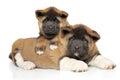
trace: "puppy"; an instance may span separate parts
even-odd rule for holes
[[[63,34],[63,30],[60,30],[59,34],[57,34],[59,35],[50,40],[44,39],[44,38],[42,35],[39,39],[40,41],[39,43],[44,46],[40,46],[43,47],[44,47],[45,50],[44,51],[41,55],[41,52],[40,54],[36,54],[35,50],[37,38],[32,38],[20,39],[16,40],[12,47],[12,52],[11,52],[9,57],[10,57],[15,64],[19,67],[21,67],[21,68],[30,70],[31,69],[37,68],[52,69],[60,69],[59,66],[59,62],[60,58],[64,56],[66,53],[66,49],[67,49],[66,45],[66,41],[64,41],[68,39],[66,38],[70,38],[67,36],[63,39],[62,40]],[[51,43],[54,43],[52,42],[57,42],[57,46],[59,46],[55,49],[53,51],[50,47]],[[43,40],[45,41],[42,41]]]
[[[40,33],[39,33],[41,38],[42,35],[43,36],[47,39],[50,40],[57,36],[59,34],[60,28],[64,26],[68,26],[69,24],[67,20],[68,14],[67,12],[60,10],[54,7],[48,7],[48,8],[41,10],[36,10],[35,12],[37,20],[38,18],[38,22]],[[39,43],[41,40],[41,39],[39,41],[39,36],[36,44],[36,49],[35,49],[37,54],[41,53],[40,54],[44,52],[43,49],[44,51],[44,47],[40,47],[43,46]],[[57,42],[51,42],[51,49],[57,48]],[[44,40],[44,39],[42,40],[43,42]]]
[[[36,10],[35,12],[37,20],[38,18],[38,23],[41,37],[43,35],[44,36],[48,39],[52,39],[53,38],[59,33],[60,27],[69,25],[68,20],[67,22],[68,13],[67,13],[64,11],[58,9],[54,7],[48,7],[48,8],[41,10]]]
[[[84,25],[80,24],[78,25],[70,26],[69,29],[70,27],[69,32],[71,28],[71,30],[70,34],[73,36],[69,37],[67,44],[67,53],[66,57],[62,57],[64,58],[60,60],[60,69],[63,70],[69,70],[78,72],[79,71],[86,71],[88,67],[88,65],[97,67],[103,69],[113,69],[115,66],[115,64],[110,60],[101,55],[96,45],[96,43],[100,38],[99,34],[95,31]]]
[[[59,43],[57,42],[59,42],[57,38],[58,38],[58,34],[60,33],[60,28],[63,26],[69,25],[68,21],[67,23],[67,18],[68,14],[64,11],[58,9],[54,7],[50,7],[42,10],[37,10],[35,11],[36,17],[38,20],[39,27],[40,31],[40,36],[37,38],[33,38],[19,39],[15,41],[12,47],[12,51],[9,56],[16,65],[20,66],[25,69],[31,69],[36,67],[47,68],[52,68],[55,66],[50,66],[54,64],[48,57],[48,59],[43,55],[39,57],[37,56],[43,54],[45,50],[48,51],[50,50],[46,50],[47,46],[49,46],[51,51],[52,50],[53,50],[57,48]],[[30,64],[32,66],[27,66]],[[20,63],[22,62],[22,64],[18,64]],[[45,55],[47,56],[46,53]],[[35,61],[35,65],[34,63]],[[35,54],[36,53],[38,54]]]

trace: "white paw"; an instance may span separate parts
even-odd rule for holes
[[[35,64],[32,62],[28,61],[24,61],[23,57],[22,57],[21,53],[16,53],[15,58],[17,66],[22,68],[28,70],[35,68]]]
[[[35,52],[39,55],[43,54],[45,52],[41,50],[37,50],[39,51]]]
[[[22,56],[21,53],[16,53],[15,57],[16,63],[18,66],[21,66],[24,61]]]
[[[71,58],[65,57],[61,60],[60,61],[60,70],[72,71],[77,72],[82,72],[87,71],[88,67],[88,66],[85,62],[78,60],[73,59]]]
[[[36,67],[34,63],[29,61],[24,61],[23,65],[22,63],[22,68],[26,70],[30,70],[35,68]]]
[[[111,69],[112,69],[116,66],[114,62],[106,58],[101,55],[98,56],[94,59],[89,62],[89,66],[90,65],[101,68],[102,69],[108,69],[106,70]]]
[[[57,49],[59,47],[56,45],[50,45],[50,49],[53,50]]]

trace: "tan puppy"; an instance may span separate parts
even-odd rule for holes
[[[23,62],[26,61],[24,60],[28,60],[32,61],[34,59],[30,58],[34,56],[29,55],[27,59],[21,56],[23,56],[29,54],[33,54],[36,56],[37,56],[44,53],[44,51],[49,44],[50,49],[53,50],[57,48],[58,46],[57,47],[58,42],[59,42],[57,38],[60,31],[60,28],[63,26],[69,25],[67,21],[67,18],[68,14],[64,11],[58,9],[54,7],[50,7],[42,10],[36,10],[36,17],[38,20],[39,27],[40,31],[40,36],[38,38],[34,38],[20,39],[15,42],[12,47],[12,51],[9,57],[13,60],[14,63],[16,63],[15,54],[18,58],[18,56],[21,57],[19,62],[17,63],[21,62],[21,60],[24,64],[22,65],[21,63],[20,65],[18,64],[17,65],[22,67],[26,69],[30,69],[35,67],[35,65],[34,64],[30,62]],[[46,59],[42,57],[45,57],[43,56],[41,57],[36,60],[42,61],[48,61],[49,62],[50,60],[49,59],[43,60],[41,60],[41,58]],[[27,64],[31,64],[33,66],[31,67],[27,66]],[[46,66],[46,68],[52,68],[53,67],[48,66],[48,67]],[[43,65],[42,69],[43,68],[45,68],[44,65],[42,64],[40,65]],[[50,63],[50,65],[53,65],[51,61]],[[16,53],[21,53],[17,55],[16,54]],[[35,59],[36,65],[37,63],[37,62]],[[44,62],[46,63],[47,66],[47,62]],[[37,53],[35,54],[33,53]]]
[[[51,39],[55,37],[59,32],[60,27],[66,26],[70,24],[67,22],[68,13],[67,13],[64,11],[58,9],[54,7],[48,7],[48,8],[41,10],[36,10],[35,14],[36,12],[36,18],[38,19],[38,23],[40,32],[40,37],[42,35],[46,37],[47,39]]]
[[[24,39],[20,39],[15,42],[12,47],[12,51],[10,55],[10,57],[15,64],[20,67],[26,69],[32,69],[36,67],[39,68],[46,68],[59,69],[59,62],[60,58],[64,56],[66,53],[66,41],[63,40],[68,40],[66,39],[70,36],[66,36],[64,39],[60,39],[63,37],[63,33],[61,33],[65,31],[63,30],[62,30],[58,33],[60,34],[51,40],[50,41],[46,39],[43,38],[45,37],[41,37],[40,36],[39,41],[40,39],[45,41],[40,42],[42,41],[38,42],[42,44],[40,45],[45,45],[45,48],[44,53],[39,55],[40,54],[36,54],[35,50],[37,38],[30,38]],[[51,42],[57,42],[57,45],[59,47],[53,50],[51,50],[50,45]]]
[[[64,26],[68,26],[69,24],[67,20],[68,15],[69,14],[64,11],[58,9],[54,7],[48,7],[48,8],[41,10],[36,10],[35,14],[36,12],[36,18],[38,19],[38,23],[40,32],[40,37],[44,36],[44,39],[42,40],[40,39],[39,41],[39,36],[36,44],[36,53],[40,54],[44,52],[45,46],[46,45],[42,45],[40,42],[40,41],[44,41],[45,38],[49,40],[53,39],[55,37],[59,34],[60,28]],[[57,47],[57,42],[51,42],[51,46],[50,47],[54,49],[55,48]]]
[[[70,26],[69,29],[70,27],[69,32],[71,28],[71,30],[70,34],[72,35],[67,41],[67,51],[65,56],[67,57],[62,57],[64,58],[60,60],[60,69],[63,70],[78,71],[76,72],[81,71],[86,71],[88,69],[88,65],[93,66],[104,69],[113,69],[115,66],[115,64],[110,60],[102,56],[99,51],[96,45],[96,43],[100,38],[99,34],[95,31],[84,25],[80,24],[78,25]]]

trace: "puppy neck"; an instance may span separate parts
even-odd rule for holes
[[[40,32],[38,38],[43,37],[49,40],[50,40],[56,37],[58,35],[54,35],[51,37],[46,36],[41,33]]]

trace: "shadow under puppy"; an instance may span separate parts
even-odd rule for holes
[[[50,7],[48,8],[47,8],[43,10],[36,10],[36,17],[38,20],[39,27],[40,31],[40,36],[37,38],[32,38],[20,39],[16,40],[12,46],[12,51],[9,56],[16,65],[25,69],[31,69],[36,67],[47,68],[56,68],[55,63],[52,61],[51,61],[49,57],[51,57],[47,54],[44,54],[42,53],[44,53],[44,51],[47,47],[49,45],[51,49],[49,50],[52,50],[56,48],[57,48],[56,44],[58,45],[59,43],[58,38],[57,38],[60,31],[60,28],[63,26],[68,25],[67,18],[68,14],[64,11],[62,11],[54,7]],[[43,55],[41,56],[38,55],[42,55],[40,54],[43,54]],[[47,52],[48,53],[47,51],[47,49],[45,53]]]
[[[89,66],[93,66],[103,69],[113,69],[115,67],[115,63],[114,63],[110,60],[101,55],[96,45],[96,43],[100,38],[99,34],[97,32],[82,24],[78,24],[80,25],[69,26],[71,27],[66,27],[66,28],[66,33],[71,34],[71,35],[68,40],[67,45],[67,51],[65,57],[63,57],[60,61],[60,70],[65,70],[78,72],[81,71],[86,71],[88,68],[88,64]],[[67,31],[69,29],[70,32]]]

